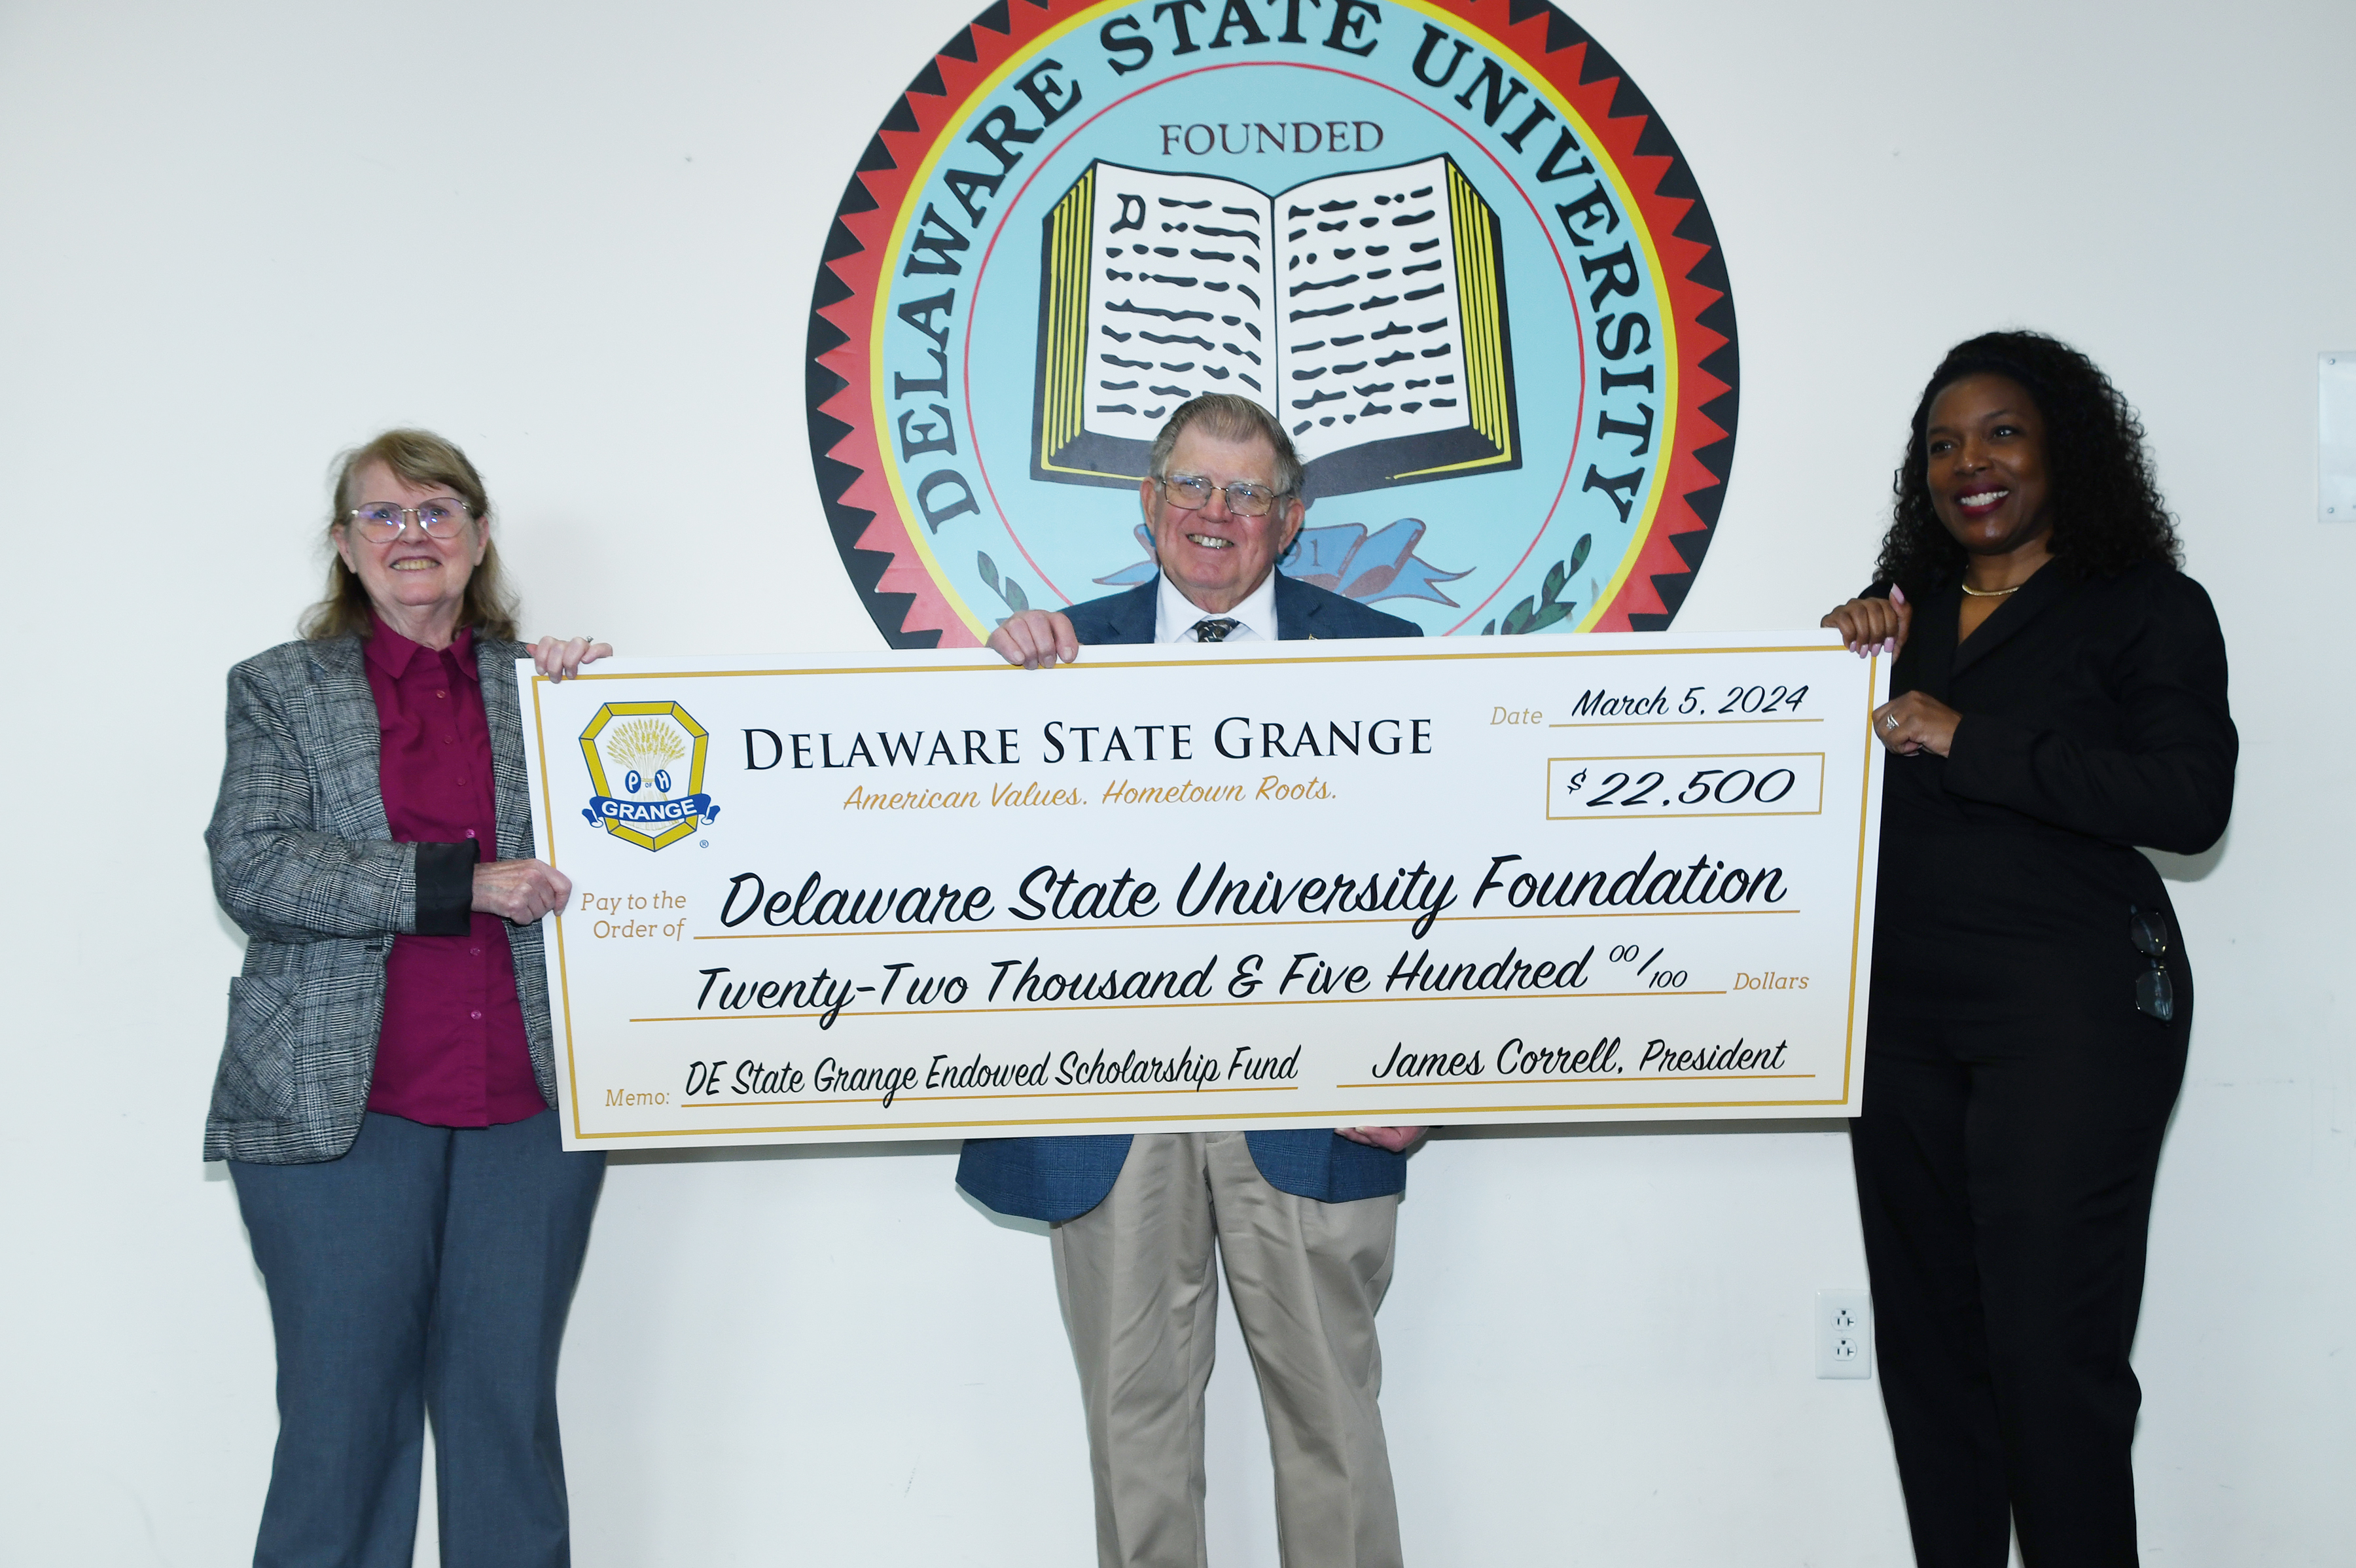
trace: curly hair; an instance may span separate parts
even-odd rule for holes
[[[1939,392],[1958,381],[1981,373],[2005,376],[2026,389],[2043,419],[2053,556],[2078,576],[2109,575],[2143,562],[2181,565],[2181,542],[2157,489],[2138,416],[2102,371],[2079,351],[2041,332],[1986,333],[1952,348],[1931,377],[1913,413],[1907,455],[1894,477],[1892,522],[1880,545],[1875,577],[1920,598],[1961,572],[1966,554],[1935,515],[1927,481],[1926,424]]]

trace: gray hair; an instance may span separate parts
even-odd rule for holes
[[[1299,495],[1304,469],[1290,436],[1269,410],[1248,398],[1235,393],[1213,392],[1195,397],[1177,409],[1159,433],[1149,453],[1149,478],[1165,478],[1170,456],[1182,433],[1199,424],[1208,436],[1226,442],[1247,443],[1256,438],[1266,440],[1275,454],[1274,486],[1280,498]]]

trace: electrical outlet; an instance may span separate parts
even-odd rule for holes
[[[1816,1292],[1815,1317],[1816,1376],[1820,1379],[1869,1379],[1872,1373],[1872,1321],[1869,1294],[1863,1290],[1826,1289]]]

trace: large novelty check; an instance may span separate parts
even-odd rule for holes
[[[1847,1114],[1858,1104],[1881,761],[1867,725],[1886,673],[1812,633],[1775,637],[1550,639],[1086,649],[1078,666],[1025,673],[982,651],[736,660],[614,660],[561,685],[519,671],[543,852],[574,884],[546,945],[567,1146],[607,1147],[1130,1131]]]

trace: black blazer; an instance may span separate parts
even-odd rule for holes
[[[2230,814],[2238,739],[2227,708],[2227,663],[2222,630],[2204,590],[2167,566],[2141,565],[2113,576],[2079,579],[2059,560],[2038,573],[1959,645],[1960,582],[1949,583],[1917,605],[1910,639],[1892,668],[1892,694],[1920,690],[1962,714],[1949,757],[1890,757],[1886,777],[1874,977],[1877,1013],[1922,1002],[1948,1015],[2046,1016],[2081,1009],[2105,1020],[2132,1006],[2133,981],[2143,966],[2129,940],[2130,905],[2171,910],[2158,873],[2134,846],[2198,854],[2221,837]]]
[[[1280,571],[1274,574],[1274,593],[1280,640],[1327,639],[1421,636],[1421,628],[1414,623],[1371,608],[1344,596],[1290,578]],[[1073,606],[1066,613],[1082,645],[1151,644],[1157,630],[1159,576],[1130,589]]]

